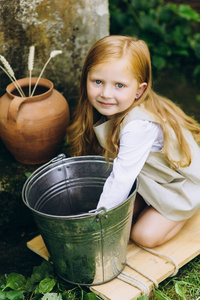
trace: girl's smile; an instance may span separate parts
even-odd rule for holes
[[[111,107],[116,104],[112,103],[108,103],[100,101],[98,101],[99,103],[100,104],[104,107]]]
[[[116,114],[124,111],[132,105],[136,97],[136,93],[139,93],[141,88],[144,84],[139,85],[137,81],[128,67],[127,59],[122,59],[120,60],[115,60],[111,63],[107,63],[99,64],[91,68],[92,69],[88,72],[87,81],[87,92],[88,98],[92,106],[103,115],[110,117]]]

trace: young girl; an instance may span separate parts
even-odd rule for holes
[[[198,123],[187,115],[171,101],[155,93],[151,86],[151,64],[149,51],[145,42],[131,37],[119,36],[108,36],[95,43],[88,53],[83,67],[80,90],[80,99],[77,110],[75,120],[70,129],[70,141],[74,155],[104,155],[108,159],[113,158],[113,170],[106,181],[97,207],[105,207],[109,210],[125,200],[128,196],[137,175],[139,180],[139,186],[134,208],[134,219],[131,234],[132,240],[146,247],[152,247],[162,244],[175,236],[186,222],[200,207],[200,149],[197,143],[200,142],[200,127]]]

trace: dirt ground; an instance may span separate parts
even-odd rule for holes
[[[40,265],[43,259],[27,248],[26,243],[39,234],[31,214],[27,210],[25,206],[22,202],[21,191],[26,177],[24,173],[30,171],[27,166],[21,166],[21,164],[16,162],[0,139],[0,275],[9,274],[13,272],[20,273],[26,277],[32,275],[32,270],[35,265]]]
[[[31,224],[23,227],[14,228],[6,230],[4,234],[0,238],[0,275],[7,274],[14,272],[19,273],[25,276],[25,277],[29,277],[32,273],[33,267],[41,264],[44,258],[42,258],[26,247],[26,243],[39,234],[35,224]]]

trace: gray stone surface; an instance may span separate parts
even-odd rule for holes
[[[63,50],[62,54],[52,59],[49,64],[45,72],[43,77],[49,79],[54,82],[55,87],[69,100],[77,97],[79,87],[80,75],[84,59],[88,51],[92,44],[102,37],[109,34],[109,23],[108,0],[0,0],[0,54],[4,56],[9,62],[13,69],[17,78],[29,77],[28,68],[27,69],[29,48],[32,44],[36,46],[33,76],[37,77],[48,58],[52,50]],[[0,77],[1,81],[0,90],[0,96],[5,93],[6,84],[11,82],[4,73],[0,69]]]

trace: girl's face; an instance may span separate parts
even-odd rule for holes
[[[105,63],[94,66],[88,73],[87,80],[87,92],[88,98],[92,106],[100,113],[108,117],[108,119],[111,118],[116,114],[124,111],[130,107],[134,103],[135,99],[140,97],[145,89],[147,85],[146,83],[138,84],[132,73],[127,66],[127,59],[120,59],[122,60],[117,60],[111,63]]]

